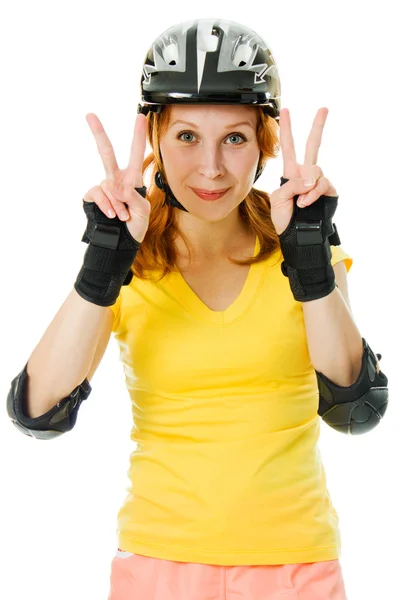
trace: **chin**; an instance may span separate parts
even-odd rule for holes
[[[193,213],[199,218],[204,221],[212,223],[221,221],[227,218],[234,212],[239,208],[236,206],[231,208],[224,206],[220,205],[219,207],[215,206],[206,207],[201,209],[201,211],[196,207]]]

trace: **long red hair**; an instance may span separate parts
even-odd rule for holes
[[[165,192],[157,187],[154,178],[156,172],[160,171],[167,183],[167,178],[159,152],[159,142],[169,126],[170,116],[170,108],[167,104],[160,113],[148,112],[147,140],[153,151],[143,160],[142,175],[150,168],[150,182],[146,195],[151,205],[148,229],[133,263],[134,277],[158,281],[173,270],[177,270],[177,253],[173,242],[179,234],[189,249],[188,240],[179,229],[175,217],[175,208],[166,204],[164,207]],[[270,195],[253,187],[239,207],[239,215],[250,231],[255,232],[260,240],[260,250],[257,256],[242,260],[228,258],[232,263],[240,265],[250,265],[264,260],[279,247],[279,239],[270,217]],[[265,115],[260,106],[249,106],[249,109],[256,110],[258,114],[256,135],[260,152],[259,165],[263,166],[269,158],[276,158],[280,149],[278,133],[279,124],[272,117]]]

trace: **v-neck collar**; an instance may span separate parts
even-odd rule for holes
[[[168,287],[169,291],[176,299],[181,304],[192,314],[202,320],[215,325],[225,326],[242,317],[245,312],[249,309],[255,299],[257,290],[261,282],[261,275],[265,267],[265,260],[251,265],[244,285],[239,295],[233,303],[226,309],[222,311],[214,311],[207,306],[195,293],[190,287],[179,271],[174,271],[168,274],[163,280],[164,284]],[[253,254],[253,258],[259,252],[260,246],[257,234]]]

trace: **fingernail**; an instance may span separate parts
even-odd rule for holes
[[[108,211],[107,212],[110,218],[114,218],[116,215],[116,214],[112,209],[108,209]]]
[[[128,219],[129,217],[129,215],[127,211],[125,210],[121,212],[121,215],[122,219]]]
[[[306,187],[309,187],[315,185],[316,181],[314,178],[306,178],[304,181]]]

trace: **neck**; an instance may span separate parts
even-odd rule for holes
[[[234,211],[238,214],[232,214],[226,219],[214,223],[206,222],[196,218],[192,215],[183,212],[176,209],[177,213],[179,231],[183,233],[186,237],[189,245],[191,256],[193,261],[197,262],[209,260],[225,259],[231,256],[238,249],[249,243],[249,238],[255,237],[239,217],[239,211]],[[185,258],[189,258],[187,247],[179,234],[175,243],[179,255]]]

